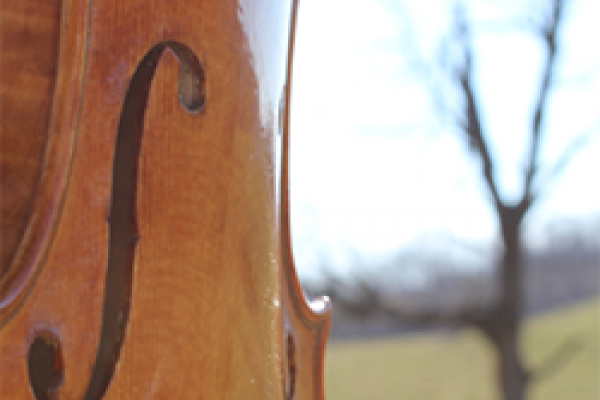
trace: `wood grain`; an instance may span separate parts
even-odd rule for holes
[[[61,4],[60,0],[24,0],[22,1],[2,1],[0,8],[0,35],[2,54],[0,58],[0,79],[2,83],[0,91],[1,122],[0,131],[0,210],[0,281],[6,279],[17,248],[22,239],[34,209],[35,198],[42,171],[43,157],[48,137],[52,102],[57,71]]]
[[[22,278],[28,285],[13,285],[0,295],[7,299],[0,309],[0,399],[86,399],[322,399],[322,360],[328,325],[328,309],[316,314],[307,306],[293,268],[289,231],[287,176],[282,183],[283,201],[277,195],[275,147],[280,134],[287,138],[290,90],[288,79],[292,6],[290,2],[217,1],[92,1],[64,0],[59,55],[56,85],[59,89],[53,98],[49,137],[42,166],[41,192],[32,209],[46,216],[35,257],[28,262],[36,272]],[[135,90],[137,72],[154,62],[150,84]],[[191,74],[182,59],[193,54],[202,70],[203,81]],[[181,45],[187,49],[184,55],[166,43]],[[137,112],[128,112],[130,95]],[[130,147],[120,144],[122,138],[133,141]],[[116,213],[115,203],[126,205]]]

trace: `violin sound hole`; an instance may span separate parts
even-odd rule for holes
[[[179,102],[188,112],[195,113],[201,111],[205,104],[205,79],[203,70],[198,59],[190,48],[178,42],[163,42],[154,46],[140,62],[131,80],[123,105],[117,133],[113,167],[111,209],[108,220],[109,228],[108,260],[106,270],[105,289],[100,340],[90,380],[83,400],[99,400],[104,396],[113,376],[120,354],[130,314],[135,250],[138,240],[137,211],[136,213],[138,169],[145,113],[151,84],[163,51],[169,50],[179,59],[180,67],[178,90]],[[63,363],[58,338],[47,332],[37,336],[30,348],[29,357],[29,376],[32,389],[38,400],[55,399],[63,376]]]
[[[297,369],[295,355],[295,345],[294,340],[292,334],[288,332],[286,340],[287,371],[284,372],[288,375],[287,376],[285,391],[285,396],[286,400],[292,400],[295,394],[296,378]]]
[[[83,400],[97,400],[103,397],[112,378],[120,353],[130,312],[135,248],[139,239],[136,207],[137,197],[138,168],[143,132],[144,117],[152,80],[163,51],[169,50],[178,58],[180,65],[178,92],[180,104],[189,112],[199,112],[205,105],[205,76],[199,60],[190,48],[183,44],[175,42],[163,42],[154,46],[139,64],[131,80],[123,105],[117,133],[113,170],[111,209],[109,219],[109,243],[105,293],[100,341],[92,376]]]
[[[206,101],[205,78],[204,70],[195,54],[186,46],[176,42],[166,42],[164,45],[172,51],[176,55],[180,62],[180,72],[178,86],[178,93],[180,104],[189,112],[195,113],[201,111],[204,107]]]
[[[58,388],[63,381],[64,369],[60,343],[57,337],[52,333],[48,331],[42,331],[36,336],[30,347],[28,355],[28,369],[31,387],[35,397],[39,400],[50,400],[55,398]]]

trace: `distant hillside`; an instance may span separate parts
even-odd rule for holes
[[[530,315],[555,309],[598,295],[600,291],[600,246],[595,245],[594,241],[587,241],[573,239],[551,244],[544,249],[530,252],[526,259],[527,264],[525,280],[526,296],[526,313]],[[458,274],[454,273],[439,277],[430,285],[419,291],[396,290],[391,301],[401,304],[413,304],[417,307],[443,307],[451,309],[472,301],[484,303],[490,300],[495,292],[496,279],[491,274]],[[332,337],[349,337],[376,336],[411,332],[423,329],[397,320],[390,319],[386,314],[376,312],[366,315],[357,315],[340,306],[336,306],[335,296],[332,300],[333,310],[333,318]],[[309,298],[328,293],[326,288],[315,286],[305,287]],[[479,270],[490,271],[490,268],[480,268]],[[438,260],[441,265],[445,260]]]
[[[545,251],[539,251],[528,255],[525,280],[526,290],[526,312],[531,313],[537,313],[556,308],[597,295],[600,291],[600,247],[596,247],[591,244],[579,240],[551,247]]]

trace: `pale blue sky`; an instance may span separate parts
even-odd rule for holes
[[[300,275],[310,274],[319,258],[327,256],[342,266],[351,256],[348,249],[364,257],[383,258],[424,237],[445,232],[471,243],[490,246],[497,237],[496,219],[485,197],[478,161],[469,155],[462,139],[453,126],[434,112],[429,91],[408,70],[403,51],[407,37],[403,32],[412,31],[416,37],[411,40],[424,58],[434,58],[442,32],[447,32],[450,14],[447,0],[401,3],[402,16],[392,0],[301,0],[294,65],[291,129],[292,220],[295,252]],[[522,10],[520,1],[507,2],[473,1],[467,8],[470,17],[477,21],[474,45],[475,77],[485,126],[491,134],[489,142],[497,162],[502,195],[508,199],[519,193],[535,93],[538,88],[544,53],[539,41],[529,32],[486,23],[511,19]],[[559,81],[552,95],[542,146],[544,165],[551,165],[568,143],[600,118],[600,54],[598,50],[600,3],[596,0],[575,0],[564,22],[560,37]],[[600,133],[562,173],[549,193],[530,214],[527,235],[532,242],[542,238],[545,226],[562,218],[584,218],[590,215],[600,215],[600,194],[595,183],[600,169]]]

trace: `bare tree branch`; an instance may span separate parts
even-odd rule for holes
[[[462,42],[464,54],[464,66],[458,71],[461,90],[466,101],[465,122],[463,129],[467,135],[471,147],[481,158],[485,180],[488,188],[493,198],[496,209],[502,208],[503,204],[498,193],[498,189],[493,176],[493,164],[489,150],[485,141],[476,100],[475,99],[472,83],[472,77],[471,48],[467,23],[461,10],[459,8],[455,13],[456,23],[459,39]]]
[[[420,308],[412,310],[406,307],[392,305],[385,301],[377,285],[369,283],[363,280],[355,279],[351,287],[335,277],[327,276],[325,291],[331,299],[336,310],[342,308],[356,316],[364,317],[378,311],[396,320],[401,320],[416,325],[429,327],[433,326],[438,327],[442,326],[454,328],[472,326],[487,331],[495,319],[495,309],[491,306],[486,306],[473,302],[466,306],[446,311],[439,309],[426,309]]]
[[[420,51],[419,38],[417,31],[408,15],[407,9],[399,1],[388,1],[388,7],[400,21],[398,25],[400,30],[397,40],[407,67],[410,72],[426,89],[430,95],[432,111],[438,117],[432,121],[438,122],[433,129],[439,132],[439,127],[453,125],[459,117],[455,100],[449,100],[448,95],[451,88],[451,83],[447,76],[447,55],[445,51],[450,43],[440,46],[437,56],[427,56]]]
[[[445,92],[443,81],[438,75],[436,69],[431,66],[417,50],[413,48],[415,42],[411,40],[409,34],[404,35],[405,41],[403,48],[403,52],[409,68],[412,72],[423,84],[427,89],[431,95],[433,112],[445,119],[446,118],[453,120],[456,118],[445,96]]]
[[[525,174],[525,183],[521,201],[518,207],[524,214],[530,207],[534,200],[532,190],[533,182],[538,170],[539,154],[539,149],[543,119],[545,115],[546,106],[553,79],[556,61],[556,39],[561,18],[564,4],[563,0],[554,0],[553,5],[552,12],[548,22],[542,27],[540,32],[543,38],[547,53],[546,56],[546,62],[542,78],[542,81],[537,101],[534,110],[529,156]]]
[[[554,0],[554,8],[551,20],[547,25],[540,30],[546,46],[546,63],[542,77],[542,82],[533,115],[533,121],[531,129],[531,139],[528,164],[525,173],[525,187],[523,191],[523,201],[531,195],[532,184],[538,169],[539,149],[543,118],[553,77],[556,57],[556,34],[561,13],[562,5],[562,0]]]

